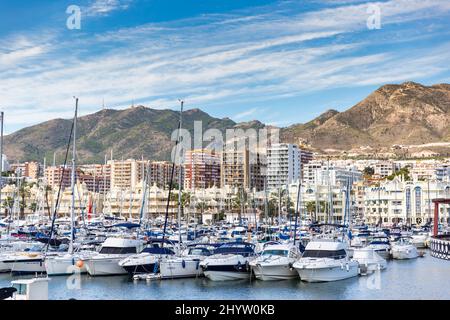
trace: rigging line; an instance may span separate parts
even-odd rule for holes
[[[169,191],[167,199],[165,216],[165,220],[163,232],[163,240],[161,246],[163,249],[164,245],[164,241],[166,233],[167,226],[168,214],[171,199],[171,194],[173,186],[174,173],[175,169],[175,160],[177,159],[172,159],[174,160],[172,164],[171,173],[171,177],[169,185]],[[180,120],[178,126],[177,139],[175,145],[176,151],[178,146],[179,142],[181,127],[181,123]],[[180,166],[180,170],[179,174],[181,175],[181,163]]]
[[[47,253],[54,231],[54,229],[56,217],[60,202],[61,191],[65,173],[66,171],[67,161],[70,148],[70,144],[71,144],[74,127],[75,121],[73,121],[71,127],[70,133],[67,146],[64,160],[64,164],[62,170],[62,174],[60,180],[54,211],[52,219],[52,222],[48,241],[45,248],[45,253]]]

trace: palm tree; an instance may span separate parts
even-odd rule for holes
[[[314,214],[314,221],[318,220],[317,219],[316,214],[315,216],[316,210],[316,203],[314,201],[310,201],[306,203],[306,210],[311,218],[312,217],[313,217]]]
[[[182,193],[181,200],[181,206],[183,216],[184,214],[185,207],[188,207],[190,205],[191,199],[191,193],[183,191]]]
[[[14,206],[14,202],[13,198],[12,198],[8,196],[4,201],[3,204],[4,209],[5,207],[5,216],[7,216],[8,212],[8,211],[12,210],[13,204]]]
[[[29,207],[30,210],[32,210],[30,211],[34,213],[35,212],[37,208],[37,204],[36,202],[32,202]]]
[[[25,210],[27,207],[27,203],[26,205],[27,198],[29,198],[31,194],[27,183],[25,181],[24,183],[20,185],[19,189],[20,199],[20,218],[23,218],[25,214]]]

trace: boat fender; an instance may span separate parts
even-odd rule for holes
[[[158,269],[158,262],[155,262],[154,267],[153,273],[157,273]]]
[[[197,260],[196,263],[196,270],[198,270],[199,269],[200,261],[201,260]]]
[[[350,268],[348,263],[347,262],[346,267],[347,272],[349,272]]]
[[[185,260],[182,260],[182,266],[184,270],[186,266],[186,264]]]
[[[72,258],[72,261],[71,262],[73,267],[75,264],[75,260],[73,256]]]

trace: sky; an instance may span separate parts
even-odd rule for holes
[[[178,99],[185,99],[185,108],[199,108],[216,117],[228,117],[238,122],[256,119],[268,124],[283,126],[307,122],[329,109],[347,110],[383,84],[416,81],[427,85],[450,82],[450,0],[396,0],[376,1],[354,0],[124,0],[1,0],[0,6],[0,110],[5,111],[5,134],[54,118],[71,118],[74,107],[73,95],[79,97],[81,115],[92,113],[105,107],[119,109],[139,104],[158,109],[178,109]],[[66,11],[73,4],[80,10],[79,28],[74,28],[73,11]]]

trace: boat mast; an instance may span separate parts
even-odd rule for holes
[[[182,188],[181,183],[182,185],[182,179],[181,170],[180,172],[178,182],[178,192],[178,219],[179,239],[179,246],[181,246],[182,239],[181,232],[181,211],[182,193],[181,195]],[[181,140],[182,120],[182,116],[184,104],[184,100],[180,100],[180,112],[179,127],[180,133],[178,137],[178,144],[180,147]],[[180,159],[180,169],[181,167],[181,148],[179,153]]]
[[[76,102],[75,109],[74,121],[73,136],[72,164],[71,181],[71,217],[70,215],[71,221],[71,236],[70,240],[69,253],[71,254],[73,253],[74,231],[74,226],[75,204],[75,182],[76,174],[75,176],[76,164],[76,132],[77,120],[78,102],[78,98],[74,97]]]

